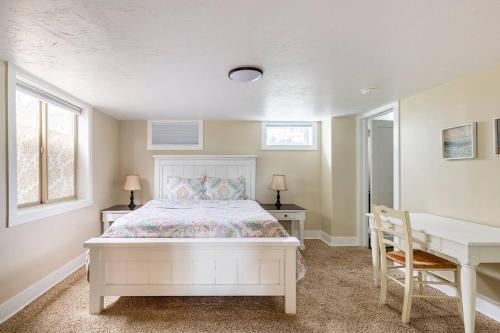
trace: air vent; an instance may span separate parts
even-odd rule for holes
[[[152,120],[148,122],[148,150],[203,150],[203,121],[176,121],[156,120]]]

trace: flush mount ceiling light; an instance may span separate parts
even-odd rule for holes
[[[249,66],[245,66],[247,67],[238,67],[233,69],[229,71],[228,76],[231,80],[235,81],[246,82],[252,82],[256,81],[262,77],[263,76],[263,72],[260,68]]]

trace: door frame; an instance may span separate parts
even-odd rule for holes
[[[386,113],[393,112],[394,116],[393,124],[394,132],[393,145],[394,189],[394,198],[393,200],[395,209],[400,209],[400,125],[399,100],[398,101],[382,106],[362,114],[356,117],[357,135],[357,177],[358,181],[357,190],[357,224],[358,244],[361,246],[368,246],[368,227],[367,218],[365,214],[368,210],[368,196],[369,180],[368,131],[368,121],[373,118],[377,117]]]

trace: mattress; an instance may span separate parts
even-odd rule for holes
[[[289,237],[288,233],[275,218],[266,211],[256,202],[252,200],[196,200],[190,201],[168,200],[152,200],[139,209],[121,217],[112,224],[101,237],[108,238],[234,238],[257,237]],[[305,276],[306,266],[301,253],[297,250],[297,281]]]

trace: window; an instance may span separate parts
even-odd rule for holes
[[[262,150],[317,150],[317,122],[262,122]]]
[[[91,131],[91,107],[75,98],[25,72],[9,63],[8,68],[8,174],[8,223],[9,227],[92,205]]]
[[[43,95],[26,89],[23,83],[18,82],[16,86],[16,122],[17,172],[17,203],[19,207],[41,204],[68,199],[74,199],[76,195],[75,177],[76,155],[76,142],[77,114],[73,111],[46,101]]]

